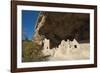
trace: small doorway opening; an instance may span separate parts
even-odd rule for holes
[[[74,48],[77,48],[77,45],[74,45]]]

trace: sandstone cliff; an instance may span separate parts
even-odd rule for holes
[[[35,35],[33,37],[34,42],[40,45],[42,45],[42,40],[45,38],[50,39],[50,47],[52,48],[58,46],[61,42],[61,40],[66,40],[68,39],[73,40],[74,38],[79,42],[83,41],[87,42],[88,41],[89,43],[89,14],[77,13],[65,13],[49,12],[41,12],[39,16],[38,22],[37,22]]]

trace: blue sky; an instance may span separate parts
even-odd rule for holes
[[[26,36],[30,41],[32,39],[34,31],[35,31],[35,27],[36,23],[39,13],[39,11],[26,10],[22,10],[22,39],[25,39]]]

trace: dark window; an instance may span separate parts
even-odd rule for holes
[[[77,48],[77,45],[74,45],[75,48]]]

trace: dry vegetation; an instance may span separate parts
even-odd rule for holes
[[[40,48],[40,46],[36,44],[29,40],[24,40],[22,43],[22,47],[23,45],[22,50],[22,59],[23,57],[22,61],[25,62],[30,62],[39,61],[43,61],[47,59],[45,58],[47,57],[43,56],[42,51],[41,53],[42,48]]]

